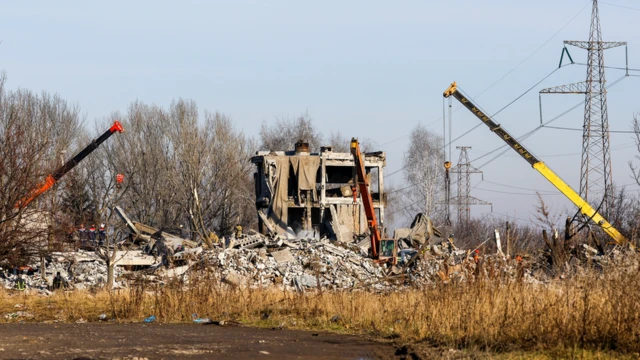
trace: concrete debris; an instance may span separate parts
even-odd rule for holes
[[[484,253],[485,248],[480,246],[473,250],[458,250],[451,239],[442,239],[438,244],[433,237],[430,224],[419,218],[406,237],[406,243],[414,246],[400,249],[396,266],[379,265],[367,256],[371,241],[366,234],[355,237],[355,242],[339,242],[325,237],[318,239],[316,234],[306,233],[309,237],[292,239],[286,234],[263,235],[250,231],[245,234],[237,234],[206,247],[130,220],[140,234],[132,244],[127,244],[131,249],[118,251],[115,256],[114,279],[116,288],[126,287],[134,281],[147,281],[161,284],[178,277],[185,283],[198,280],[203,276],[212,276],[231,288],[259,288],[272,287],[301,293],[318,289],[355,291],[362,290],[382,292],[393,291],[405,287],[424,287],[432,284],[465,281],[492,274],[534,283],[541,283],[553,278],[547,254],[541,253],[538,258],[515,256],[511,259],[500,252]],[[88,289],[103,286],[107,278],[107,264],[96,253],[81,250],[73,252],[53,252],[45,259],[44,278],[40,275],[41,259],[34,259],[33,263],[19,268],[0,271],[0,284],[8,289],[14,288],[19,275],[24,279],[27,289],[46,295],[51,294],[53,277],[59,272],[70,289]],[[606,255],[587,245],[573,248],[572,257],[566,264],[567,270],[581,261],[596,264],[605,264],[616,261],[632,261],[633,266],[638,266],[638,258],[629,256],[620,248]],[[499,247],[498,233],[493,239]],[[17,311],[12,317],[25,316]],[[145,239],[141,236],[156,231]]]
[[[257,247],[264,244],[264,240],[262,236],[257,234],[255,235],[246,236],[244,237],[239,239],[235,239],[234,245],[233,247],[243,248],[247,248],[248,249]]]
[[[0,284],[7,289],[11,289],[15,287],[18,276],[25,280],[26,288],[39,290],[41,294],[48,295],[56,273],[59,272],[68,285],[70,289],[83,289],[97,286],[101,286],[106,283],[108,270],[105,262],[96,253],[82,250],[74,252],[55,252],[47,259],[45,259],[45,278],[43,279],[40,273],[40,268],[41,264],[39,259],[35,259],[29,267],[36,270],[32,272],[28,271],[16,271],[12,269],[3,269],[0,273]],[[124,273],[124,269],[120,266],[115,266],[114,269],[114,287],[119,288],[125,285],[121,282],[116,280]]]
[[[271,255],[279,265],[284,264],[290,262],[292,262],[294,259],[291,254],[289,250],[290,249],[283,249],[285,250],[271,252]]]
[[[116,266],[136,266],[153,265],[157,263],[157,260],[152,256],[146,254],[139,250],[137,251],[116,251],[115,258],[115,262],[114,262]]]
[[[4,319],[23,318],[33,318],[34,316],[34,314],[30,312],[24,311],[16,311],[18,312],[10,313],[9,313],[4,316],[6,318]]]
[[[335,205],[330,205],[330,212],[333,220],[330,222],[331,230],[337,241],[342,242],[347,242],[348,237],[347,237],[345,228],[341,222],[339,217],[337,213]],[[348,187],[351,192],[350,187],[346,186]]]
[[[137,235],[140,235],[140,232],[133,223],[128,217],[120,206],[115,206],[115,210],[117,215],[124,221],[127,227],[132,232]]]
[[[222,282],[232,286],[232,287],[236,287],[242,285],[246,283],[246,279],[244,277],[233,271],[232,271],[228,273],[222,278]]]
[[[435,245],[441,236],[440,232],[434,227],[430,218],[421,213],[417,214],[412,223],[410,228],[401,228],[394,231],[394,238],[399,240],[399,242],[404,243],[404,247],[412,247],[416,248],[425,243],[425,242],[429,242],[430,245]]]

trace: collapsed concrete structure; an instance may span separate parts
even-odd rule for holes
[[[355,168],[353,155],[349,153],[334,152],[331,147],[322,147],[319,153],[310,153],[308,144],[301,141],[296,144],[294,151],[258,151],[250,161],[256,165],[256,172],[254,176],[257,208],[259,217],[259,229],[262,234],[288,234],[293,237],[329,237],[344,242],[353,242],[358,236],[368,232],[367,222],[360,197],[355,196]],[[365,167],[372,187],[371,191],[379,223],[384,233],[384,208],[385,204],[384,181],[384,168],[386,164],[386,154],[381,151],[365,154]]]
[[[367,249],[359,244],[315,237],[290,239],[287,235],[263,235],[252,230],[233,234],[209,245],[181,238],[129,219],[121,208],[116,210],[130,231],[130,236],[116,247],[112,247],[113,256],[115,288],[124,288],[145,282],[164,284],[177,278],[186,283],[203,279],[216,279],[230,287],[253,288],[272,287],[289,291],[304,292],[317,289],[356,291],[361,290],[385,292],[408,288],[421,288],[438,282],[463,281],[491,275],[537,283],[543,283],[556,278],[550,270],[548,252],[532,257],[518,256],[510,257],[503,254],[499,240],[494,238],[497,252],[489,253],[457,249],[452,239],[442,239],[429,233],[434,231],[429,219],[422,215],[416,216],[411,228],[397,230],[398,234],[411,249],[399,256],[399,264],[389,267],[382,266],[369,257]],[[68,289],[85,289],[101,287],[106,283],[108,266],[104,258],[93,251],[50,252],[44,262],[34,259],[32,264],[20,269],[28,291],[49,295],[54,275],[59,271]],[[637,268],[640,259],[636,253],[618,249],[608,254],[601,254],[595,249],[585,245],[575,249],[571,262],[564,263],[567,269],[585,264],[601,266],[612,263]],[[18,279],[17,272],[0,270],[0,286],[9,289],[14,288]],[[488,240],[478,245],[480,249]]]

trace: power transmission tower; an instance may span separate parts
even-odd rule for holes
[[[565,46],[569,45],[588,50],[586,81],[544,89],[539,93],[544,94],[585,94],[580,189],[580,195],[587,201],[598,205],[602,204],[599,212],[607,217],[613,200],[611,159],[610,152],[610,139],[607,108],[605,71],[603,56],[604,50],[626,45],[626,42],[603,42],[597,0],[593,0],[589,41],[565,41],[560,63],[562,66],[562,59],[566,51],[570,62],[574,62]]]
[[[457,165],[450,170],[451,173],[457,173],[458,186],[457,187],[457,196],[450,199],[450,203],[458,206],[458,222],[465,224],[469,222],[470,216],[470,205],[492,205],[491,203],[475,198],[470,195],[471,188],[470,179],[470,175],[473,173],[483,173],[478,169],[471,166],[467,151],[472,147],[464,146],[458,146],[455,148],[460,150],[460,155]]]

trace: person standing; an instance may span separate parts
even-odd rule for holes
[[[57,290],[63,287],[64,281],[64,280],[61,275],[60,272],[57,272],[57,273],[53,280],[53,284],[52,286],[53,290]]]
[[[80,248],[83,249],[87,246],[87,242],[88,236],[87,230],[84,226],[84,224],[80,224],[80,226],[78,229],[78,235],[80,242]]]
[[[89,241],[91,245],[91,246],[95,246],[96,242],[96,237],[97,235],[95,223],[94,225],[93,223],[89,229]]]
[[[162,231],[158,231],[152,235],[151,234],[151,239],[155,240],[155,245],[157,252],[158,256],[160,256],[162,260],[162,265],[166,268],[171,267],[172,263],[172,257],[174,254],[174,250],[172,242],[166,240],[166,238],[162,235]]]
[[[105,224],[101,224],[98,233],[99,242],[99,246],[103,246],[104,244],[106,239],[106,235]]]
[[[26,285],[25,281],[22,277],[21,274],[18,274],[15,285],[15,289],[19,291],[23,291],[26,289]]]

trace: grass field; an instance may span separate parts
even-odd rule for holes
[[[97,322],[100,313],[121,322],[138,322],[153,314],[161,323],[192,322],[192,314],[216,320],[233,320],[249,325],[298,329],[312,329],[365,334],[382,339],[392,339],[397,342],[432,347],[515,354],[519,351],[552,353],[558,349],[569,349],[571,354],[596,354],[612,352],[633,357],[640,351],[640,277],[637,269],[617,268],[583,271],[567,279],[559,279],[543,285],[486,276],[461,283],[437,284],[424,289],[404,290],[386,294],[363,292],[309,292],[305,294],[269,289],[232,289],[207,274],[202,274],[198,281],[187,284],[175,281],[163,286],[140,283],[123,290],[90,292],[84,291],[58,292],[49,297],[7,292],[0,293],[0,310],[3,315],[20,310],[33,314],[33,318],[2,318],[2,321],[72,322],[81,319]]]

